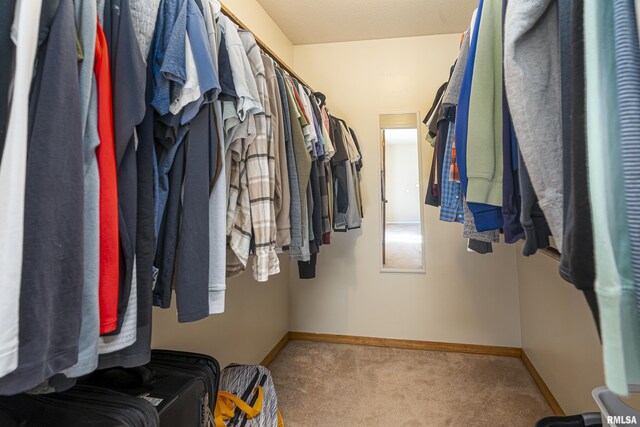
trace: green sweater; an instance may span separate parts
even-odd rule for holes
[[[469,107],[467,146],[467,172],[468,178],[467,201],[502,207],[503,148],[502,137],[503,80],[502,65],[502,2],[498,0],[485,0],[479,30],[475,37],[478,37]]]

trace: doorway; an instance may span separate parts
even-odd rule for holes
[[[416,114],[380,115],[381,133],[381,197],[382,233],[382,270],[398,272],[424,272],[422,212],[421,193],[419,139]]]

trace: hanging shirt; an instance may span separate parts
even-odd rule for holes
[[[541,208],[548,222],[559,250],[562,252],[563,226],[563,179],[562,146],[560,57],[557,4],[549,0],[537,0],[528,2],[513,1],[508,4],[505,19],[504,52],[504,77],[510,111],[519,146]]]
[[[231,101],[235,102],[236,98],[238,98],[234,83],[229,54],[226,46],[226,42],[224,34],[221,34],[219,45],[218,60],[218,72],[220,80],[221,91],[219,99],[225,101]]]
[[[62,0],[42,5],[40,24],[40,38],[33,84],[29,100],[30,107],[29,122],[30,126],[24,210],[24,239],[19,310],[20,315],[18,369],[0,379],[0,395],[22,393],[77,362],[82,312],[83,262],[83,177],[84,173],[80,97],[77,70],[76,35],[72,0]],[[18,43],[22,34],[23,25],[18,30]],[[3,161],[11,157],[5,155]]]
[[[453,73],[452,73],[442,99],[443,106],[457,106],[467,61],[469,52],[470,36],[470,30],[468,29],[464,34],[458,57],[456,61]]]
[[[11,28],[13,23],[15,12],[16,0],[9,0],[4,5],[4,11],[0,18],[0,57],[2,62],[1,67],[5,70],[14,70],[15,62],[15,46],[11,36]],[[0,160],[4,149],[5,140],[9,115],[11,86],[14,77],[12,72],[5,72],[0,75],[0,106]]]
[[[153,268],[158,269],[157,280],[154,289],[154,304],[167,308],[170,304],[176,269],[177,249],[180,232],[180,210],[183,172],[174,173],[179,151],[184,157],[184,142],[189,130],[189,124],[197,112],[200,104],[198,100],[204,96],[205,88],[200,86],[197,65],[192,41],[203,38],[201,27],[194,30],[194,16],[201,13],[188,0],[184,3],[168,0],[161,7],[165,7],[164,18],[159,20],[152,49],[152,53],[159,62],[161,57],[167,63],[166,68],[171,70],[176,76],[182,76],[179,81],[172,80],[172,75],[161,74],[162,78],[166,77],[167,82],[154,84],[155,99],[167,100],[170,105],[154,106],[158,112],[167,107],[167,112],[158,119],[155,132],[157,161],[155,191],[155,227],[157,231],[158,248]],[[169,39],[166,51],[162,52],[163,46],[162,41],[166,42]],[[188,106],[197,104],[195,109],[187,110]],[[176,43],[182,43],[180,52],[176,47]],[[183,171],[186,165],[182,164],[178,167]],[[169,94],[163,93],[169,89]]]
[[[210,0],[205,2],[205,10],[204,14],[210,49],[212,53],[221,89],[218,99],[214,104],[216,120],[218,120],[217,131],[214,135],[217,143],[217,157],[219,161],[219,169],[213,177],[215,181],[209,199],[209,314],[216,314],[224,312],[226,284],[226,222],[227,180],[225,155],[222,100],[234,100],[237,96],[233,82],[233,78],[228,53],[223,35],[216,24],[216,17],[219,16],[220,6],[217,1]]]
[[[182,192],[182,214],[179,239],[177,248],[178,253],[174,285],[176,291],[178,318],[179,322],[189,322],[199,320],[209,315],[209,245],[210,241],[209,224],[209,200],[211,184],[217,168],[217,157],[218,143],[212,109],[212,105],[221,89],[213,63],[204,17],[194,0],[189,0],[187,27],[197,71],[197,83],[202,93],[200,98],[185,107],[183,118],[193,115],[185,144],[185,171]]]
[[[4,376],[18,367],[19,307],[21,280],[23,238],[24,228],[24,204],[27,157],[29,97],[38,37],[38,29],[41,1],[27,2],[20,0],[16,5],[13,31],[16,48],[16,62],[13,86],[13,94],[3,155],[0,164],[0,254],[0,281],[4,285],[3,297],[0,301],[0,340],[1,345],[0,358],[0,376]]]
[[[594,241],[596,264],[596,290],[600,311],[604,369],[607,387],[617,394],[627,395],[628,385],[640,382],[640,324],[637,320],[634,293],[634,286],[627,206],[625,199],[623,168],[619,167],[622,158],[620,100],[616,85],[616,66],[623,65],[616,62],[616,40],[616,31],[624,30],[624,38],[628,37],[628,26],[618,21],[628,19],[621,15],[633,16],[629,10],[614,2],[603,2],[596,0],[585,0],[585,48],[587,116],[587,134],[589,182],[594,229]],[[622,73],[624,68],[617,68]]]
[[[549,247],[551,232],[543,212],[538,204],[538,200],[532,185],[526,165],[522,159],[521,153],[519,153],[519,185],[521,193],[521,206],[520,221],[523,227],[525,235],[525,241],[523,249],[523,256],[529,256],[535,254],[538,249],[543,249]]]
[[[137,278],[135,274],[135,248],[137,217],[137,176],[135,128],[144,118],[146,107],[144,98],[146,79],[144,61],[132,25],[130,13],[129,0],[107,0],[105,7],[105,36],[109,49],[112,83],[113,105],[118,107],[113,109],[114,138],[118,179],[118,199],[121,266],[118,299],[118,324],[116,330],[119,334],[127,316],[127,311],[134,311],[128,316],[135,321],[137,306],[129,306],[135,292]],[[135,338],[126,333],[119,338],[128,345],[134,342]],[[134,323],[131,334],[136,330]]]
[[[199,99],[202,95],[198,82],[198,73],[196,67],[194,55],[188,32],[185,37],[185,66],[186,76],[184,84],[177,98],[174,99],[171,104],[169,109],[171,114],[177,115],[188,105]],[[192,117],[183,117],[184,122],[190,121]]]
[[[321,208],[321,230],[320,244],[330,243],[331,222],[330,217],[330,205],[327,178],[327,164],[331,156],[334,152],[328,133],[325,128],[322,112],[319,106],[319,101],[313,93],[308,92],[314,114],[315,121],[319,139],[322,141],[322,154],[318,160],[318,173]]]
[[[147,67],[147,76],[146,99],[147,107],[144,121],[136,128],[137,142],[137,195],[136,258],[135,271],[137,279],[136,284],[137,291],[136,300],[137,304],[136,335],[135,343],[120,350],[100,355],[99,365],[106,368],[117,366],[128,368],[144,365],[149,362],[151,349],[151,333],[153,270],[153,261],[156,247],[154,224],[153,183],[153,159],[154,141],[153,137],[154,109],[150,105],[152,93],[150,67]]]
[[[160,228],[168,195],[168,174],[179,146],[178,142],[184,137],[184,129],[180,132],[178,119],[171,120],[168,115],[172,102],[180,95],[186,79],[186,50],[187,0],[162,0],[158,14],[155,34],[151,45],[150,54],[152,70],[152,78],[153,96],[151,104],[161,117],[160,121],[162,128],[156,132],[159,146],[157,152],[154,151],[154,225],[157,240]]]
[[[133,25],[142,56],[146,63],[150,50],[153,36],[155,29],[159,8],[161,0],[130,0],[130,12]]]
[[[75,2],[76,24],[83,52],[83,57],[79,69],[79,83],[84,159],[84,274],[82,311],[82,320],[80,336],[78,361],[75,366],[65,371],[65,375],[72,377],[84,376],[96,369],[98,362],[99,310],[99,271],[100,237],[99,233],[100,221],[100,181],[96,150],[101,143],[97,127],[98,111],[97,89],[93,70],[95,55],[97,12],[95,2]]]
[[[162,116],[167,114],[174,97],[179,93],[186,79],[185,60],[185,46],[187,14],[187,0],[162,0],[156,24],[156,32],[151,47],[154,94],[151,104]]]
[[[349,195],[347,173],[346,169],[349,163],[349,159],[344,137],[343,138],[341,125],[338,119],[334,117],[330,117],[331,121],[331,136],[336,148],[336,152],[331,160],[334,183],[334,207],[333,226],[335,231],[345,231],[347,226],[347,213],[349,205]]]
[[[596,323],[599,327],[600,318],[594,286],[595,280],[595,265],[593,241],[593,228],[588,185],[585,108],[584,44],[584,1],[564,0],[558,3],[559,11],[561,48],[563,136],[564,236],[559,271],[562,277],[584,293]]]
[[[252,232],[251,225],[250,202],[246,172],[247,149],[256,137],[256,125],[254,115],[263,112],[253,72],[243,44],[238,33],[238,27],[225,16],[221,15],[218,21],[218,28],[224,41],[233,80],[233,84],[237,99],[223,102],[223,115],[225,135],[225,163],[228,189],[227,200],[227,227],[226,232],[229,237],[229,250],[227,254],[226,277],[233,277],[242,273],[246,268],[250,247]]]
[[[314,160],[320,155],[317,150],[317,146],[319,139],[316,126],[315,125],[315,119],[313,114],[308,96],[303,86],[296,80],[294,86],[297,90],[298,98],[301,108],[308,124],[306,130],[307,142],[307,146]]]
[[[348,194],[347,221],[347,229],[355,229],[361,226],[362,211],[359,182],[356,163],[360,161],[360,155],[357,147],[349,129],[343,119],[338,121],[342,129],[341,133],[348,153],[349,160],[346,166],[347,170],[346,177],[347,190]]]
[[[503,107],[502,100],[502,0],[484,0],[479,30],[476,36],[476,50],[469,104],[466,156],[467,183],[466,196],[467,201],[497,207],[491,211],[496,215],[488,221],[495,221],[494,228],[500,228],[502,224],[502,177],[503,173],[502,116]],[[470,207],[472,212],[476,211],[472,203]]]
[[[276,67],[275,70],[277,81],[280,102],[282,106],[284,133],[284,142],[286,151],[288,182],[289,180],[290,207],[289,211],[290,229],[290,245],[293,247],[302,247],[302,229],[300,189],[298,178],[295,154],[293,144],[293,134],[292,125],[293,121],[289,107],[288,97],[284,79],[281,70]]]
[[[113,134],[113,121],[111,91],[111,80],[109,60],[106,42],[102,28],[98,23],[97,32],[94,70],[97,82],[98,100],[98,130],[100,137],[100,145],[97,150],[97,155],[100,177],[100,286],[99,290],[100,306],[100,334],[112,332],[116,328],[117,322],[119,270],[120,259],[119,253],[118,201],[116,164]]]
[[[233,72],[233,76],[234,88],[238,98],[236,105],[238,117],[241,121],[245,120],[247,114],[252,113],[256,114],[263,111],[260,101],[255,79],[246,52],[238,34],[238,28],[226,15],[221,15],[218,22],[219,27],[224,35],[229,58]]]
[[[640,167],[638,151],[640,134],[637,124],[637,120],[640,109],[640,46],[637,29],[634,25],[634,7],[631,1],[614,0],[614,23],[616,74],[616,85],[619,96],[620,136],[626,207],[627,206],[632,268],[635,287],[636,318],[640,319],[640,207],[637,203],[640,199]]]
[[[330,125],[329,122],[329,118],[325,108],[323,106],[320,110],[322,122],[321,124],[322,128],[322,132],[325,143],[325,150],[327,155],[324,162],[328,163],[335,153],[336,152],[329,130]]]
[[[456,150],[458,167],[462,191],[466,195],[468,183],[467,166],[467,139],[468,133],[470,100],[478,39],[478,32],[483,14],[484,0],[480,0],[477,12],[472,23],[472,35],[470,41],[469,53],[463,78],[460,89],[460,96],[458,100],[458,106],[456,114]],[[467,204],[474,215],[476,227],[478,231],[487,231],[496,229],[500,227],[501,215],[495,208],[489,205],[481,204],[475,205],[471,202]]]
[[[514,243],[520,240],[524,237],[524,231],[520,221],[521,196],[518,184],[518,151],[517,140],[511,119],[504,81],[504,76],[502,76],[502,135],[503,169],[502,192],[502,204],[503,232],[507,243]],[[502,4],[502,35],[504,38],[504,18],[508,1],[504,0]]]
[[[349,204],[347,214],[347,228],[348,230],[360,228],[362,216],[361,215],[362,209],[360,203],[360,190],[355,163],[348,164],[346,169],[347,175]]]
[[[151,88],[152,76],[149,71],[153,68],[147,65],[145,102],[146,106],[145,118],[136,128],[137,186],[137,211],[135,271],[137,278],[137,315],[135,343],[118,351],[100,356],[100,367],[122,366],[126,368],[144,365],[150,360],[153,272],[153,258],[155,250],[154,210],[153,195],[153,158],[154,146],[153,133],[154,111],[150,104],[152,95]],[[142,57],[146,62],[148,58],[160,2],[159,0],[130,0],[131,16]]]
[[[455,124],[445,119],[447,123],[447,136],[443,169],[443,181],[440,186],[442,190],[441,199],[440,220],[450,222],[455,222],[464,223],[463,197],[460,186],[460,183],[453,180],[451,174],[452,158],[454,149],[455,133]]]
[[[464,218],[463,237],[466,239],[470,239],[470,241],[475,241],[487,243],[499,243],[499,230],[478,231],[475,222],[474,217],[468,206],[467,202],[464,200],[463,205]]]
[[[290,249],[290,259],[298,261],[309,261],[311,255],[308,247],[309,233],[309,227],[308,196],[307,190],[309,182],[311,169],[311,157],[307,148],[303,130],[303,126],[307,123],[302,115],[294,94],[294,88],[291,81],[288,76],[284,76],[285,85],[289,107],[292,133],[293,139],[293,148],[298,181],[298,189],[300,196],[300,210],[301,237],[300,246],[294,246],[293,243]],[[292,207],[292,215],[295,213]]]
[[[258,282],[268,280],[268,276],[280,273],[279,261],[275,251],[277,229],[274,204],[275,184],[275,153],[270,126],[271,116],[271,111],[264,66],[255,39],[251,33],[242,30],[239,34],[247,54],[256,83],[260,101],[264,112],[255,114],[256,132],[256,138],[248,148],[247,157],[247,174],[253,232],[255,243],[255,254],[253,268],[254,277]]]
[[[264,112],[260,99],[254,75],[237,27],[225,15],[219,17],[218,26],[225,43],[233,78],[234,89],[238,97],[235,102],[223,101],[226,158],[225,163],[228,189],[227,200],[227,227],[226,232],[229,239],[228,244],[226,275],[232,277],[239,275],[246,269],[252,237],[251,209],[247,175],[247,150],[256,138],[256,124],[255,115]]]
[[[198,89],[199,97],[185,105],[179,113],[178,137],[169,152],[176,152],[168,175],[169,189],[164,222],[161,230],[162,250],[158,252],[160,256],[156,265],[160,266],[160,275],[154,291],[154,297],[166,307],[171,298],[171,289],[175,288],[177,303],[178,320],[183,323],[199,320],[209,315],[209,198],[212,179],[212,163],[217,164],[217,158],[210,155],[217,154],[217,139],[213,139],[211,132],[214,128],[211,106],[220,89],[213,63],[204,18],[194,0],[187,0],[187,34],[185,39],[187,78],[178,99],[182,99],[189,87]],[[178,116],[168,119],[175,124]]]
[[[263,54],[262,59],[265,69],[265,73],[271,110],[271,125],[275,159],[275,183],[274,206],[275,210],[277,231],[276,238],[276,248],[280,249],[291,244],[291,236],[290,209],[291,201],[285,138],[285,130],[283,109],[273,60],[267,56]]]
[[[256,134],[255,118],[253,114],[248,114],[244,121],[234,127],[225,162],[229,167],[228,175],[227,218],[227,227],[226,231],[228,238],[229,250],[227,254],[227,260],[226,273],[227,277],[234,277],[245,271],[248,260],[252,233],[252,227],[246,163],[248,144],[252,142]]]

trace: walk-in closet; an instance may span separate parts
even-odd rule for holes
[[[0,427],[375,427],[379,426],[582,427],[640,425],[640,0],[6,0],[0,20],[0,236]]]

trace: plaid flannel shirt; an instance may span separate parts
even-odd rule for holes
[[[251,230],[251,217],[247,175],[247,149],[255,137],[256,132],[254,115],[250,112],[245,120],[231,129],[233,135],[231,139],[225,162],[229,169],[228,182],[227,213],[227,232],[229,248],[227,258],[226,273],[227,277],[234,277],[245,271],[248,259],[252,235]],[[231,107],[235,109],[235,104]]]
[[[239,34],[245,48],[255,79],[260,99],[264,112],[255,115],[256,131],[255,139],[247,149],[246,169],[251,217],[255,247],[255,256],[253,264],[253,273],[255,280],[262,282],[267,281],[269,276],[280,273],[279,262],[275,249],[277,230],[274,200],[275,194],[275,150],[272,133],[268,87],[266,79],[266,73],[260,52],[254,37],[250,32],[241,31]]]
[[[455,126],[453,122],[449,122],[448,133],[446,141],[445,154],[443,165],[443,171],[442,182],[440,183],[441,193],[441,201],[440,220],[448,222],[455,222],[464,223],[464,219],[463,196],[460,182],[454,181],[451,173],[452,167],[452,155],[455,142]]]

